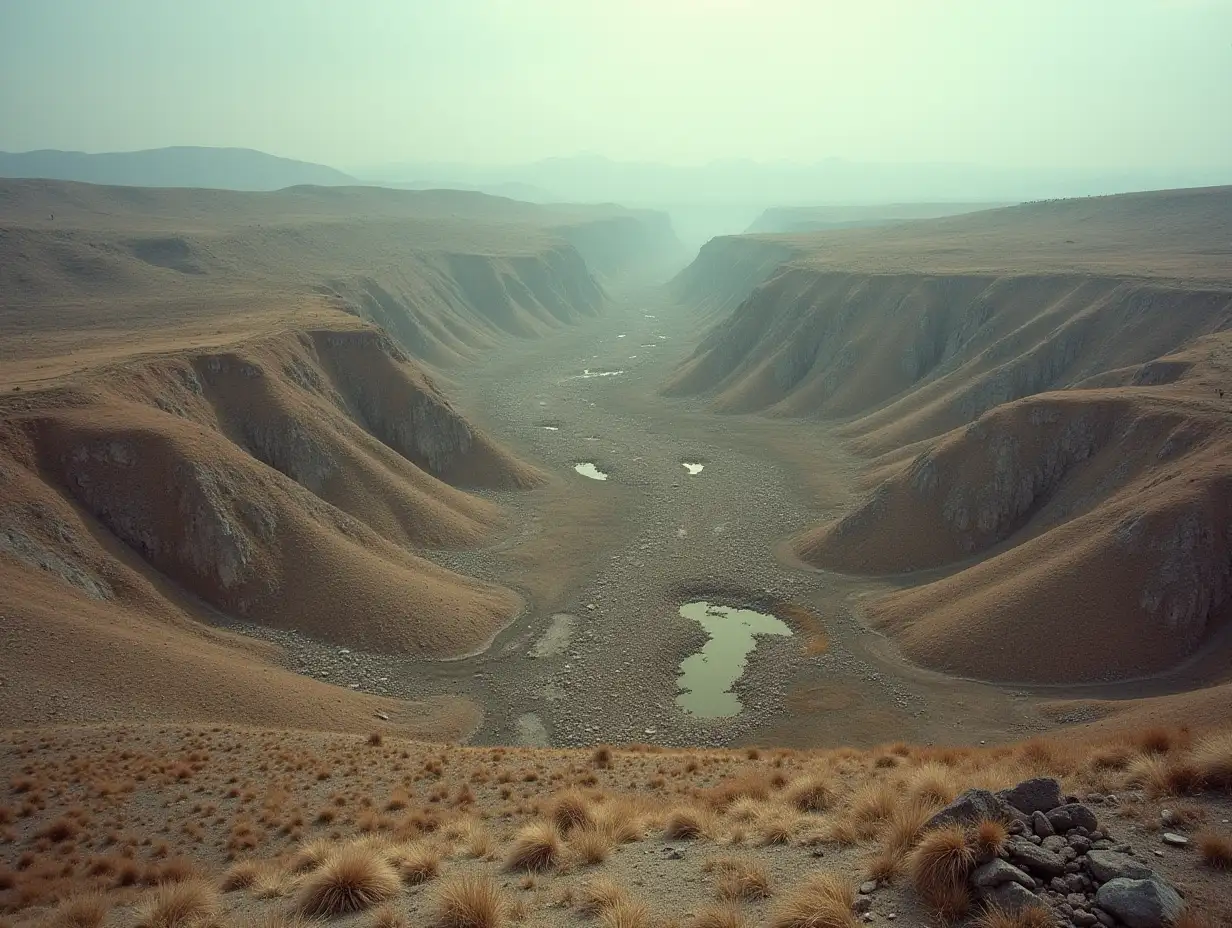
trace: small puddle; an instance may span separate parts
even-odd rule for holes
[[[756,646],[756,637],[762,635],[791,636],[793,630],[775,616],[746,609],[716,605],[702,600],[683,604],[678,611],[681,616],[698,622],[709,635],[709,639],[700,651],[684,659],[680,665],[678,705],[693,715],[702,718],[722,718],[738,715],[742,709],[741,701],[731,690],[744,671],[748,656]]]
[[[579,375],[575,375],[567,379],[571,380],[576,379],[591,379],[611,377],[621,375],[626,372],[623,370],[592,370],[587,368]]]
[[[696,475],[701,473],[705,465],[700,463],[696,463],[682,462],[682,466],[686,469],[689,475]]]
[[[540,427],[544,430],[552,431],[554,432],[559,431],[559,426],[549,425],[544,425]]]
[[[574,470],[578,473],[593,480],[606,481],[609,475],[601,471],[591,462],[579,462],[574,465]]]

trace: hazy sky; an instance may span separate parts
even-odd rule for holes
[[[1182,167],[1232,165],[1232,0],[537,0],[0,0],[0,149],[63,148],[99,151],[182,144],[243,146],[348,168],[409,159],[507,163],[590,150],[614,158],[693,163],[730,158],[817,160],[830,156],[879,161],[963,161],[1015,166]]]

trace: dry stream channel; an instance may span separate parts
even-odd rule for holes
[[[847,578],[785,566],[774,554],[781,541],[833,511],[800,476],[801,467],[856,467],[815,434],[789,464],[775,448],[818,430],[758,417],[719,416],[707,411],[704,400],[668,400],[656,392],[668,374],[694,348],[706,325],[690,308],[666,304],[655,294],[622,300],[598,318],[538,340],[520,341],[461,374],[445,386],[471,418],[526,460],[553,474],[552,486],[529,492],[482,492],[511,513],[509,533],[486,549],[420,552],[445,567],[522,590],[529,604],[481,653],[446,662],[343,650],[292,635],[247,629],[285,644],[288,666],[304,674],[362,691],[409,699],[454,695],[475,700],[485,714],[472,742],[563,746],[641,742],[682,745],[875,743],[900,738],[958,742],[1013,738],[1054,724],[1040,717],[1029,694],[949,678],[907,666],[857,620],[850,605],[869,588]],[[824,626],[825,645],[817,648],[781,609],[785,605],[800,606]],[[556,541],[544,556],[518,558],[547,539]],[[554,582],[534,584],[534,571]]]

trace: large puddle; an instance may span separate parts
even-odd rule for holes
[[[574,470],[583,476],[596,480],[605,481],[608,479],[608,475],[598,469],[594,463],[590,462],[579,462],[574,465]]]
[[[792,636],[792,629],[775,616],[750,610],[711,604],[704,600],[683,604],[678,611],[681,616],[699,622],[710,638],[700,651],[684,659],[680,665],[677,704],[695,716],[705,718],[720,718],[738,715],[743,707],[732,688],[744,671],[748,656],[756,646],[756,638],[763,635]]]

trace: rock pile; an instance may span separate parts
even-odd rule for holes
[[[1179,892],[1138,857],[1129,845],[1117,842],[1099,823],[1096,813],[1088,806],[1062,794],[1060,784],[1052,778],[1036,778],[995,794],[984,790],[968,790],[930,820],[926,829],[952,823],[971,825],[987,819],[1008,821],[1010,836],[997,856],[989,853],[977,861],[969,880],[977,898],[1013,913],[1032,906],[1049,908],[1061,928],[1169,928],[1185,907]]]

